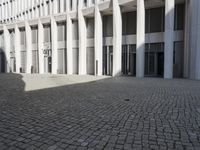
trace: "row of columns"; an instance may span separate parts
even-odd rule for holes
[[[186,0],[185,11],[186,11],[185,26],[185,44],[184,59],[185,65],[184,63],[184,68],[185,72],[184,73],[184,77],[192,79],[196,79],[200,80],[200,38],[200,9],[199,11],[200,5],[200,1],[198,0]]]
[[[12,18],[14,18],[13,19],[17,17],[17,15],[21,14],[22,15],[18,16],[18,19],[29,19],[41,16],[47,16],[48,14],[48,8],[50,14],[54,14],[58,13],[58,0],[49,0],[48,4],[46,1],[47,0],[35,0],[37,1],[31,0],[22,0],[24,1],[16,0],[8,0],[6,1],[1,3],[0,6],[0,11],[1,9],[0,16],[0,20],[6,20]],[[61,13],[65,11],[64,9],[64,5],[66,5],[66,11],[70,10],[68,9],[76,10],[77,8],[77,0],[71,0],[73,1],[67,0],[68,1],[63,0],[59,0],[59,5],[60,11]],[[92,0],[87,0],[87,7],[91,6],[92,4]],[[37,5],[40,4],[40,6],[38,9]],[[84,5],[84,1],[82,1],[82,5]],[[28,10],[33,9],[30,11]],[[28,13],[25,12],[28,11]],[[48,7],[49,4],[49,8]],[[34,6],[34,10],[33,8]],[[71,3],[72,1],[72,4]],[[80,5],[80,2],[79,3]],[[71,7],[72,6],[72,9]]]
[[[164,36],[165,41],[164,56],[165,54],[164,67],[164,78],[173,78],[173,41],[174,13],[174,0],[165,0],[165,38]],[[144,77],[145,48],[145,5],[144,0],[137,0],[137,36],[136,43],[137,47],[136,52],[136,77]],[[113,0],[112,7],[113,5],[113,76],[117,76],[121,74],[121,61],[122,30],[122,19],[121,12],[118,0]],[[78,10],[79,32],[79,74],[81,75],[86,74],[86,55],[87,39],[86,22],[82,10],[84,2],[83,0],[79,1]],[[103,39],[102,32],[102,17],[100,11],[98,7],[98,0],[96,0],[95,9],[95,37],[94,41],[95,45],[95,71],[96,75],[102,75],[102,49],[103,45],[102,43]],[[58,64],[57,49],[57,24],[54,18],[55,17],[51,17],[51,25],[52,47],[52,73],[55,74],[57,73]],[[72,24],[72,20],[70,17],[69,13],[67,13],[66,21],[67,23],[67,70],[68,74],[72,74]],[[43,30],[43,25],[39,19],[38,26],[38,38],[39,62],[39,72],[44,74],[43,48],[44,47],[43,43],[44,39]],[[30,73],[32,64],[31,34],[31,29],[28,23],[29,22],[25,22],[26,35],[27,63],[27,73]],[[15,41],[16,63],[16,69],[18,73],[21,66],[20,52],[19,29],[17,25],[15,25]],[[6,39],[9,35],[8,31],[4,26],[4,31]],[[9,49],[9,43],[5,43],[5,48],[7,52]],[[67,7],[67,11],[69,11],[69,7]],[[67,3],[69,4],[69,0]]]
[[[169,79],[173,78],[173,54],[174,30],[174,13],[175,1],[173,0],[165,0],[165,24],[164,43],[164,78]],[[139,77],[144,77],[145,59],[145,7],[144,0],[137,0],[137,26],[136,53],[136,76]]]

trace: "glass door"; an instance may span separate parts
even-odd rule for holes
[[[113,46],[104,46],[103,49],[103,75],[112,75],[113,69]]]

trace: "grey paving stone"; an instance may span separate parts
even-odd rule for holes
[[[72,76],[32,75],[4,74],[0,74],[0,142],[0,149],[29,149],[53,149],[111,149],[199,149],[200,145],[200,112],[200,81],[187,80],[183,79],[166,80],[157,78],[148,78],[140,79],[132,77],[124,77],[108,78],[90,82],[90,78],[97,78],[92,76],[70,77]],[[47,87],[38,83],[44,83],[44,79],[46,83],[51,83],[57,85],[54,87]],[[79,83],[75,80],[84,80],[86,77],[88,82],[84,83]],[[34,89],[30,91],[30,82]],[[42,86],[37,90],[34,88]],[[25,91],[28,86],[29,91]],[[73,84],[73,79],[76,84]],[[63,82],[61,87],[61,80]]]

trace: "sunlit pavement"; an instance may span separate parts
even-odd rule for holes
[[[132,77],[120,77],[112,78],[106,77],[84,76],[48,75],[31,75],[9,74],[0,74],[0,149],[3,150],[33,149],[37,150],[88,149],[106,149],[110,150],[115,149],[181,149],[200,149],[200,81],[186,80],[182,79],[166,80],[158,78],[149,78],[139,79]]]

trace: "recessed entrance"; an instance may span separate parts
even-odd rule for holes
[[[44,72],[47,73],[51,73],[52,72],[52,68],[51,70],[52,66],[52,57],[51,53],[52,55],[51,49],[47,49],[45,50],[44,51]]]
[[[122,48],[122,71],[123,75],[127,75],[134,76],[136,75],[136,45],[123,45]]]
[[[5,53],[4,52],[0,52],[0,73],[4,73],[5,71],[5,60],[6,62],[5,57]]]
[[[163,77],[164,71],[164,44],[162,43],[153,43],[149,44],[146,44],[145,55],[145,74],[146,76],[159,77]]]
[[[104,46],[103,49],[103,75],[110,75],[111,77],[113,70],[113,46]]]

